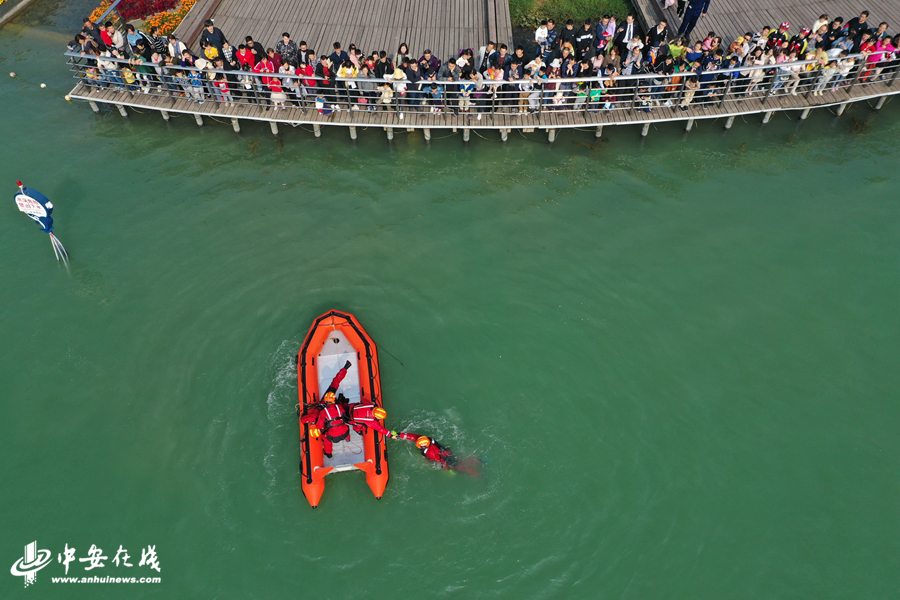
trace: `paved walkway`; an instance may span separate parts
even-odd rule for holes
[[[791,34],[798,33],[803,26],[811,28],[821,14],[827,14],[830,18],[843,17],[845,23],[865,10],[871,12],[868,20],[876,29],[880,22],[885,21],[889,24],[888,32],[894,34],[900,31],[900,0],[711,0],[708,16],[699,20],[692,36],[693,40],[704,38],[709,31],[715,32],[727,45],[737,37],[747,32],[757,32],[767,25],[776,29],[784,20],[791,24]],[[681,23],[681,19],[677,17],[675,6],[663,11],[664,0],[634,0],[640,17],[649,27],[655,26],[664,15],[674,35]]]
[[[340,41],[345,51],[352,42],[365,52],[384,50],[392,57],[402,42],[408,43],[411,53],[417,58],[428,48],[443,62],[463,48],[473,48],[476,52],[489,39],[499,43],[512,43],[512,28],[507,0],[352,0],[348,3],[337,3],[331,0],[199,0],[176,31],[176,35],[196,51],[203,21],[211,17],[235,47],[249,35],[266,47],[274,47],[284,31],[290,33],[294,41],[304,41],[320,55],[331,53],[333,42]]]

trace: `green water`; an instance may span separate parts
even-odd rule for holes
[[[896,149],[900,120],[896,101],[875,115],[864,106],[850,108],[841,120],[821,109],[801,125],[781,116],[768,125],[703,123],[685,139],[677,126],[658,126],[643,143],[636,128],[608,128],[595,148],[591,132],[564,132],[551,148],[542,136],[496,141],[433,140],[399,133],[391,146],[380,131],[362,132],[357,143],[327,129],[321,139],[289,127],[277,141],[264,125],[245,124],[239,136],[226,125],[135,113],[129,120],[62,101],[70,83],[56,51],[87,7],[42,3],[0,34],[0,63],[21,78],[2,80],[2,167],[7,198],[0,213],[0,511],[0,598],[619,598],[640,599],[805,598],[893,599],[900,593],[898,398],[900,214]],[[384,499],[377,503],[358,472],[330,476],[321,506],[313,512],[299,489],[296,375],[290,362],[314,317],[333,307],[354,313],[379,346],[388,426],[431,433],[461,453],[489,461],[479,480],[434,470],[406,443],[389,441],[391,477]],[[56,265],[48,239],[10,201],[18,177],[55,202],[56,232],[72,256],[69,269]],[[70,564],[70,576],[161,577],[161,584],[52,584],[65,572],[56,559],[67,543],[82,559],[94,543],[110,557],[103,569]],[[54,555],[30,588],[8,571],[33,539]],[[147,545],[156,545],[161,573],[136,565]],[[120,543],[131,554],[132,569],[110,563]]]

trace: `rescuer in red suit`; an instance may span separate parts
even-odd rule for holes
[[[335,402],[335,393],[346,375],[351,364],[348,360],[343,368],[337,373],[322,398],[324,404],[318,404],[306,415],[301,419],[301,423],[315,423],[310,428],[310,434],[317,439],[320,435],[324,436],[323,443],[323,449],[325,456],[332,458],[333,443],[348,439],[350,435],[350,429],[346,421],[346,412],[342,405]]]
[[[394,437],[411,441],[415,441],[416,445],[420,450],[423,456],[430,460],[437,462],[445,469],[452,469],[457,467],[457,459],[449,449],[442,446],[434,439],[426,436],[418,436],[414,434],[406,433],[396,433]]]
[[[367,428],[371,428],[388,438],[392,437],[394,433],[386,429],[379,421],[386,417],[386,412],[383,408],[370,404],[351,404],[348,408],[348,415],[351,425],[356,432],[361,435],[365,434]]]

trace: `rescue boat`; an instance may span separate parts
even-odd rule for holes
[[[315,319],[299,351],[297,360],[299,399],[298,411],[300,434],[300,470],[303,492],[313,509],[317,507],[325,489],[325,477],[330,474],[347,471],[359,470],[364,472],[368,484],[376,498],[380,500],[389,480],[386,444],[382,435],[370,428],[361,436],[351,428],[349,439],[334,444],[331,458],[325,456],[321,437],[315,438],[310,435],[310,425],[302,423],[302,418],[318,403],[333,378],[348,360],[352,364],[336,393],[345,397],[349,403],[369,403],[382,407],[379,369],[375,344],[352,314],[332,310]]]

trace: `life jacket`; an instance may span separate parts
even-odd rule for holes
[[[343,409],[339,404],[326,404],[322,410],[324,413],[325,418],[324,425],[324,430],[326,431],[337,424],[342,424],[346,421]]]
[[[372,404],[354,404],[350,410],[350,421],[359,422],[363,424],[367,422],[374,422],[377,420],[372,413],[376,406]]]

